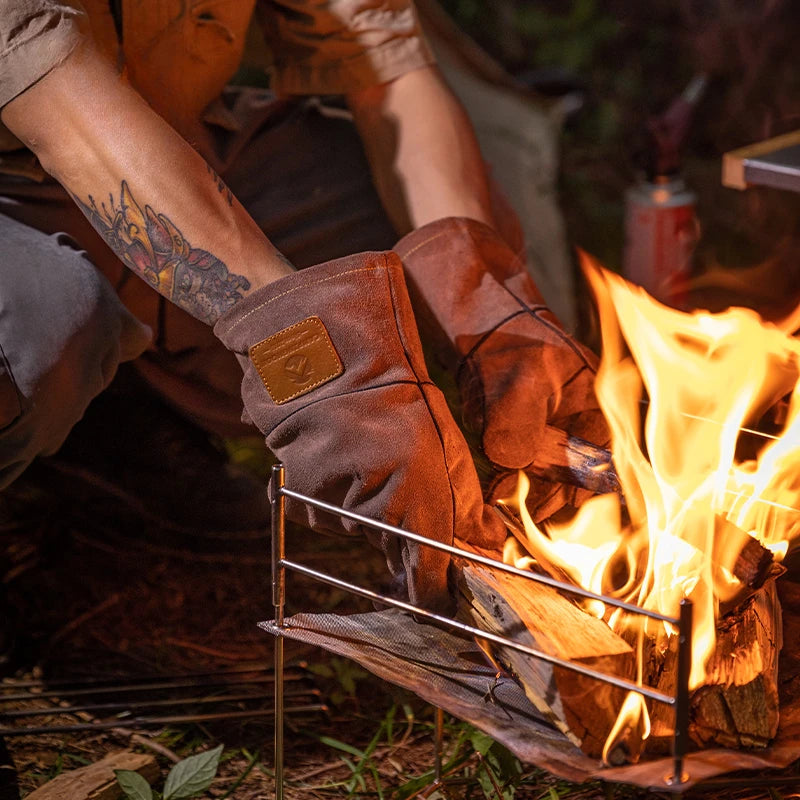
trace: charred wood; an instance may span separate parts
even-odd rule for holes
[[[716,647],[706,666],[707,676],[705,684],[694,691],[691,698],[689,736],[699,746],[747,747],[766,747],[776,734],[779,720],[778,681],[778,659],[782,643],[782,615],[774,580],[768,580],[763,587],[718,621]],[[650,656],[651,682],[662,691],[672,694],[675,690],[675,647],[665,648],[662,640]],[[650,749],[663,749],[672,735],[673,725],[670,711],[663,708],[652,708],[653,742]]]

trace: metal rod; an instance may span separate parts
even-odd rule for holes
[[[523,570],[488,557],[482,556],[375,520],[339,507],[284,488],[281,492],[286,496],[318,509],[353,520],[369,527],[481,564],[585,598],[598,601],[638,615],[647,617],[674,625],[679,624],[679,619],[642,608],[634,604],[608,597],[556,579],[527,570]]]
[[[427,610],[363,588],[289,560],[284,559],[283,564],[285,568],[359,596],[404,610],[418,616],[422,616],[448,627],[513,649],[538,659],[641,695],[648,698],[671,706],[675,705],[675,697],[615,676],[609,675],[581,665],[556,657],[506,638],[434,613]],[[280,631],[275,631],[276,635],[281,636]]]
[[[1,712],[4,719],[22,718],[37,716],[49,716],[82,712],[115,711],[123,711],[180,706],[207,705],[265,700],[273,697],[273,692],[266,693],[210,696],[183,698],[174,698],[126,703],[116,702],[76,705],[61,705],[44,708],[5,710]],[[319,689],[310,689],[284,693],[284,697],[307,697],[320,698]],[[38,695],[32,694],[28,699],[32,701],[37,699]]]
[[[273,465],[271,478],[272,594],[275,622],[279,632],[284,626],[285,590],[286,571],[284,566],[285,552],[285,470],[282,464]],[[274,661],[274,750],[275,796],[276,800],[283,800],[284,794],[284,688],[283,684],[284,654],[284,641],[282,636],[278,635],[275,640]]]
[[[196,685],[205,685],[208,681],[200,679],[214,678],[226,675],[260,673],[272,669],[272,664],[259,663],[248,665],[244,665],[205,672],[201,672],[162,674],[150,676],[134,676],[138,684],[148,680],[159,682],[197,680]],[[0,683],[0,690],[42,687],[54,688],[61,686],[95,686],[99,687],[111,685],[106,691],[115,691],[115,685],[120,683],[124,676],[117,676],[110,678],[84,677],[53,679],[41,679],[27,680],[7,679]],[[307,665],[303,662],[294,665],[296,670],[304,670]]]
[[[0,736],[30,735],[68,733],[90,730],[105,730],[117,728],[133,728],[157,725],[180,724],[272,716],[276,712],[272,707],[245,711],[219,712],[215,713],[159,716],[149,717],[135,717],[110,721],[93,722],[71,725],[51,725],[21,728],[9,727],[0,727]],[[313,711],[326,712],[329,708],[324,704],[309,704],[285,709],[294,713],[305,713]]]
[[[21,700],[29,700],[33,698],[45,698],[72,697],[133,692],[203,687],[225,687],[241,685],[272,683],[275,677],[271,674],[262,676],[212,682],[182,681],[170,681],[88,688],[80,688],[72,690],[67,686],[63,686],[59,689],[46,690],[38,692],[21,692],[9,694],[0,694],[0,703]],[[303,676],[297,676],[292,680],[301,680]]]
[[[435,748],[434,759],[434,776],[436,784],[440,784],[442,780],[442,763],[443,741],[443,735],[444,713],[442,708],[437,706],[435,710],[434,746]]]
[[[693,603],[687,598],[682,599],[678,619],[646,610],[635,605],[596,594],[545,576],[525,571],[421,536],[377,521],[287,489],[284,484],[284,473],[281,467],[281,484],[277,494],[294,499],[309,506],[348,518],[372,528],[531,580],[651,618],[677,625],[679,629],[677,687],[675,696],[667,695],[652,689],[557,658],[502,637],[381,594],[363,588],[289,560],[285,558],[283,530],[281,535],[280,564],[283,583],[287,569],[359,596],[404,610],[442,624],[447,627],[509,647],[538,659],[573,671],[675,708],[675,730],[673,740],[673,774],[665,777],[664,781],[671,791],[682,792],[680,786],[688,781],[689,775],[683,771],[688,743],[689,707],[689,682],[692,660]],[[441,745],[443,713],[437,706],[435,724],[435,785],[441,781]],[[276,799],[283,800],[283,763],[282,730],[280,734],[280,772],[278,768],[278,727],[276,723]],[[271,627],[277,644],[283,641],[284,620],[282,605]],[[281,506],[281,528],[284,524],[285,507]],[[275,563],[273,563],[273,594],[275,590]]]
[[[684,762],[688,744],[689,710],[689,682],[692,664],[692,647],[693,603],[689,598],[683,598],[680,603],[680,616],[678,642],[677,686],[675,701],[675,727],[673,741],[673,773],[666,782],[673,785],[683,784],[689,777],[684,772]]]

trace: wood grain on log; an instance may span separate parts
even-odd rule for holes
[[[713,743],[730,746],[766,746],[776,733],[779,719],[779,709],[777,685],[779,652],[782,646],[782,627],[781,612],[774,581],[769,581],[745,604],[721,620],[717,628],[717,647],[707,667],[709,675],[707,685],[697,691],[692,698],[692,737],[702,744]]]
[[[525,470],[536,476],[553,482],[576,486],[598,493],[619,492],[620,488],[618,478],[612,462],[612,457],[609,451],[584,440],[569,435],[563,431],[551,426],[546,426],[537,445],[534,462]]]
[[[519,643],[557,657],[618,677],[631,678],[634,670],[634,651],[602,621],[584,612],[550,587],[496,570],[460,562],[459,566],[461,611],[477,627],[493,633],[504,635]],[[625,694],[620,690],[565,668],[553,665],[506,647],[491,645],[495,659],[519,681],[533,705],[573,742],[589,755],[599,756]]]
[[[154,756],[123,751],[110,754],[97,763],[63,773],[28,795],[28,800],[118,800],[123,797],[123,792],[116,779],[114,770],[129,770],[137,772],[150,782],[156,779],[161,773]]]
[[[717,627],[717,643],[713,654],[706,666],[708,676],[705,684],[694,692],[691,699],[689,736],[700,746],[765,747],[776,734],[779,718],[778,683],[778,658],[782,643],[782,616],[774,580],[768,580],[763,587],[749,597],[747,601],[719,620]],[[655,655],[651,661],[651,680],[662,691],[673,694],[675,690],[675,648]],[[653,727],[653,741],[651,749],[658,750],[673,733],[672,711],[663,707],[654,707],[652,715]]]

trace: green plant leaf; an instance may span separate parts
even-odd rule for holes
[[[354,756],[360,759],[364,759],[366,755],[363,751],[349,744],[327,736],[319,736],[318,739],[321,743],[333,748]]]
[[[153,796],[152,790],[146,779],[136,772],[131,770],[114,770],[114,772],[118,783],[125,794],[131,800],[152,800]]]
[[[211,784],[216,774],[223,749],[223,744],[216,748],[182,760],[174,765],[167,777],[163,794],[164,800],[178,800],[195,796],[206,790]]]
[[[495,743],[493,739],[481,731],[476,729],[471,731],[470,736],[470,742],[474,750],[481,754],[483,757]]]
[[[521,763],[509,750],[499,743],[495,742],[486,754],[486,758],[491,765],[495,774],[502,776],[505,784],[518,784],[523,774],[523,769]]]

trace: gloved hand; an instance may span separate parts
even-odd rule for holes
[[[441,394],[428,376],[399,258],[392,252],[359,254],[299,271],[246,296],[218,321],[213,331],[237,355],[244,369],[242,393],[246,413],[266,437],[268,446],[286,467],[287,485],[293,490],[451,545],[454,537],[492,549],[501,547],[506,531],[495,511],[483,504],[479,481],[466,443]],[[289,501],[287,515],[317,530],[364,534],[385,553],[392,576],[406,582],[410,601],[431,608],[447,607],[447,554],[371,530],[362,530],[359,524]]]
[[[412,303],[423,341],[430,344],[441,363],[456,376],[463,404],[465,424],[480,433],[483,450],[495,470],[485,490],[487,503],[513,494],[517,471],[531,465],[546,423],[603,447],[610,436],[593,391],[596,357],[569,336],[550,312],[523,265],[496,232],[483,223],[467,219],[451,218],[433,222],[407,235],[394,247],[403,262]],[[547,517],[565,505],[579,502],[573,488],[533,479],[527,505],[536,522]]]

